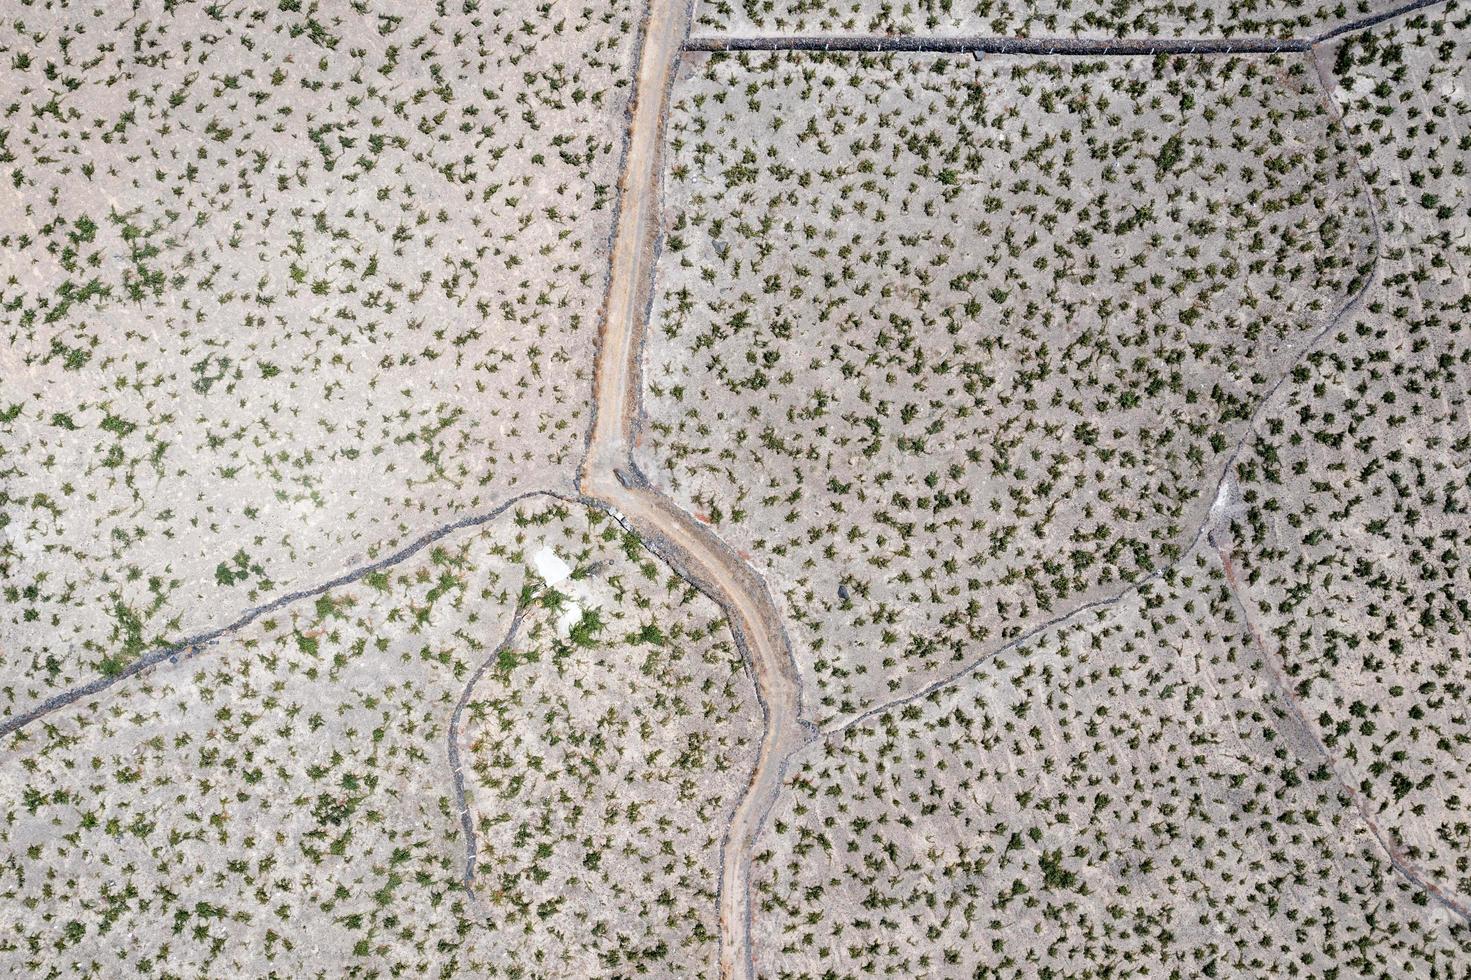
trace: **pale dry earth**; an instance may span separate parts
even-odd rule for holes
[[[1,292],[4,575],[10,630],[1,771],[15,804],[1,838],[0,959],[19,975],[320,974],[779,977],[1155,971],[1210,975],[1448,975],[1465,968],[1465,19],[1456,0],[1304,56],[1186,62],[904,61],[781,54],[722,61],[681,54],[690,30],[1239,38],[1250,32],[1296,44],[1391,9],[1309,4],[927,7],[654,0],[644,13],[464,7],[462,30],[372,4],[147,5],[118,24],[134,28],[133,64],[96,91],[83,76],[114,54],[95,42],[110,15],[78,3],[46,9],[83,42],[56,40],[16,19],[18,42],[0,43],[33,122],[0,132],[7,161],[127,143],[139,110],[189,152],[117,150],[105,172],[64,161],[59,172],[83,187],[47,198],[36,175],[17,169],[0,197],[0,246],[43,257]],[[1100,190],[1093,235],[1116,223],[1124,237],[1099,260],[1126,268],[1156,244],[1139,231],[1156,195],[1184,214],[1168,264],[1195,257],[1226,214],[1257,233],[1284,236],[1274,266],[1218,276],[1153,303],[1189,326],[1215,303],[1252,343],[1206,342],[1200,370],[1148,377],[1166,386],[1223,378],[1211,394],[1229,423],[1212,432],[1178,405],[1165,422],[1191,434],[1183,450],[1133,406],[1108,433],[1112,380],[1081,427],[1045,432],[1147,463],[1123,502],[1083,493],[1143,530],[1101,580],[1050,581],[944,665],[878,662],[867,640],[804,610],[815,556],[773,562],[766,542],[722,522],[750,485],[781,477],[759,460],[708,468],[696,495],[671,479],[669,393],[709,370],[680,422],[729,452],[746,434],[720,430],[745,383],[711,398],[742,361],[765,388],[776,363],[821,350],[825,329],[699,361],[658,332],[691,310],[755,309],[758,329],[789,313],[755,296],[779,293],[815,264],[839,295],[852,270],[801,250],[823,223],[866,227],[881,241],[878,349],[803,390],[854,396],[850,382],[988,308],[936,315],[934,223],[994,210],[1000,195]],[[1048,127],[1091,76],[1111,81],[1077,132],[1128,132],[1102,158],[1122,160],[1138,198],[1121,209],[1075,163],[1018,178],[1013,142],[1067,140]],[[946,154],[934,122],[994,112],[1012,185],[959,200],[975,162]],[[686,183],[715,153],[727,182],[852,178],[838,199]],[[247,116],[318,58],[294,100],[248,118],[292,130],[294,167],[213,106]],[[167,436],[192,424],[212,453],[229,438],[255,449],[211,472],[173,469],[183,452]],[[1004,405],[1036,392],[1037,365],[985,340]],[[263,264],[284,286],[287,313],[247,316],[227,338],[236,309],[277,301],[271,278],[214,258],[297,243]],[[862,119],[831,132],[786,127],[846,85]],[[404,153],[389,175],[361,146],[364,100],[408,127],[370,150]],[[894,128],[903,138],[877,183],[841,159]],[[245,518],[291,527],[277,540],[242,534],[232,480],[275,500]],[[943,270],[990,289],[991,310],[1030,288],[1015,271]],[[764,203],[756,252],[703,228]],[[1077,316],[1084,290],[1033,305],[1004,332]],[[769,528],[844,511],[821,492],[788,498]],[[492,146],[524,170],[475,194],[477,154]],[[941,432],[954,414],[941,399],[903,407],[903,421]],[[864,225],[903,197],[898,268],[891,246]],[[468,103],[451,84],[487,73],[520,82]],[[833,641],[845,689],[834,699],[812,638]],[[838,598],[822,615],[872,592],[850,574],[820,583]],[[902,460],[890,508],[930,501]],[[1235,197],[1229,174],[1261,166],[1269,196]],[[1171,171],[1235,152],[1207,180],[1171,186]],[[1357,467],[1373,500],[1319,494]],[[158,18],[202,42],[176,64]],[[385,475],[398,488],[370,507],[364,533],[358,494]],[[577,574],[549,587],[538,559],[551,550]],[[179,213],[143,188],[182,176]],[[237,192],[251,209],[228,230],[215,213]],[[906,192],[889,172],[908,151],[921,160]],[[1375,452],[1411,420],[1413,454]],[[609,82],[591,94],[565,72],[571,61]],[[891,581],[917,593],[906,543]],[[107,197],[108,220],[64,214]],[[321,209],[270,206],[290,189]],[[398,203],[399,225],[369,213],[377,202]],[[1371,638],[1357,672],[1340,652]],[[228,279],[217,323],[205,297]]]

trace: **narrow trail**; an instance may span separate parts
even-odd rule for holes
[[[516,609],[506,633],[500,643],[490,651],[467,681],[453,711],[447,733],[447,751],[451,772],[455,802],[464,839],[465,857],[462,884],[473,905],[479,903],[473,887],[477,864],[478,840],[469,808],[459,747],[462,716],[470,701],[473,690],[493,664],[497,662],[502,652],[514,642],[528,610],[523,606]]]
[[[1334,782],[1386,855],[1393,870],[1413,885],[1421,889],[1440,905],[1467,923],[1471,923],[1471,907],[1438,884],[1410,858],[1391,832],[1387,831],[1370,811],[1365,799],[1341,771],[1339,759],[1331,753],[1316,729],[1308,719],[1286,673],[1285,666],[1272,650],[1254,623],[1233,560],[1233,543],[1226,533],[1213,542],[1223,568],[1233,600],[1241,613],[1249,636],[1262,659],[1294,725],[1322,760]]]
[[[1369,809],[1364,798],[1340,770],[1340,761],[1330,750],[1308,718],[1288,679],[1285,665],[1270,648],[1256,626],[1234,563],[1234,543],[1229,526],[1209,528],[1207,537],[1221,564],[1233,599],[1243,618],[1247,631],[1284,703],[1295,726],[1324,762],[1343,793],[1386,855],[1393,870],[1413,885],[1420,888],[1441,906],[1467,923],[1471,923],[1471,904],[1439,885],[1407,855],[1393,835],[1384,829]],[[1316,49],[1310,54],[1323,97],[1344,140],[1352,147],[1351,135],[1345,130],[1341,108],[1336,101],[1331,71],[1321,49]],[[1358,181],[1367,201],[1375,235],[1376,269],[1365,289],[1377,283],[1379,258],[1383,249],[1383,230],[1372,186],[1358,156],[1354,153],[1353,162]],[[1356,301],[1343,311],[1348,314],[1360,304]],[[1336,32],[1328,37],[1337,37],[1346,32]],[[1273,393],[1285,379],[1279,379]]]
[[[1439,885],[1407,855],[1402,847],[1369,810],[1361,795],[1339,771],[1339,760],[1333,756],[1307,719],[1287,679],[1285,667],[1271,651],[1254,624],[1234,567],[1229,525],[1219,526],[1214,507],[1197,529],[1179,561],[1184,561],[1204,543],[1218,556],[1235,601],[1244,618],[1247,630],[1286,706],[1294,724],[1327,765],[1339,787],[1382,850],[1394,871],[1451,913],[1471,924],[1471,904]],[[1298,357],[1286,367],[1260,399],[1245,430],[1224,463],[1215,487],[1216,499],[1235,495],[1235,467],[1248,441],[1256,432],[1262,416],[1295,368],[1330,334],[1359,310],[1378,281],[1383,249],[1383,228],[1372,186],[1356,155],[1351,158],[1373,234],[1373,263],[1363,283],[1305,343]],[[957,671],[918,690],[874,707],[843,723],[822,731],[824,738],[838,736],[856,726],[931,695],[963,678],[991,659],[1019,647],[1050,630],[1085,613],[1113,607],[1168,573],[1178,562],[1155,571],[1112,596],[1088,603],[1028,630],[1024,635],[974,660]],[[1343,127],[1342,113],[1334,98],[1332,81],[1315,45],[1306,50],[1323,99],[1351,154],[1352,141]],[[1415,9],[1431,4],[1418,3]]]
[[[690,26],[691,0],[652,0],[643,29],[618,199],[618,209],[596,370],[595,414],[578,486],[586,497],[607,507],[652,550],[721,606],[752,675],[764,718],[764,734],[751,778],[722,839],[720,889],[720,975],[724,978],[749,978],[755,975],[750,943],[749,858],[751,845],[778,795],[789,756],[813,737],[814,731],[800,722],[800,681],[777,609],[761,578],[710,530],[653,489],[632,464],[631,453],[642,397],[642,344],[652,300],[652,283],[660,244],[662,152],[669,93]]]

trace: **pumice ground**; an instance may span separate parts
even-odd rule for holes
[[[1044,2],[361,0],[18,0],[0,16],[0,975],[48,978],[827,978],[1463,977],[1471,970],[1471,8],[1464,0]]]

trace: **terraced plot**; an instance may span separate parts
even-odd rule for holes
[[[752,692],[717,611],[601,514],[542,499],[478,529],[455,534],[401,566],[261,621],[206,656],[160,669],[7,738],[0,778],[8,802],[0,835],[0,888],[7,897],[0,936],[0,971],[39,976],[63,962],[68,976],[221,975],[338,975],[550,976],[574,961],[594,973],[638,969],[714,976],[717,931],[711,888],[719,873],[719,828],[755,755]],[[479,853],[472,893],[464,888],[465,842],[448,754],[455,704],[487,657],[491,665],[472,688],[458,735]],[[548,548],[575,570],[571,578],[548,588],[536,560]],[[498,651],[517,607],[525,611],[515,641]]]
[[[760,976],[1026,977],[1100,972],[1206,976],[1432,976],[1451,972],[1471,955],[1471,933],[1396,873],[1269,682],[1213,554],[1197,548],[1177,572],[1107,613],[1086,614],[918,702],[862,723],[806,752],[793,767],[786,795],[757,851],[755,935]]]
[[[1471,330],[1471,20],[1462,1],[1013,3],[1008,0],[657,0],[647,3],[134,0],[25,0],[0,14],[0,955],[4,976],[653,978],[1466,977],[1471,969],[1471,817],[1467,817]]]
[[[651,480],[745,551],[780,595],[805,681],[804,714],[825,725],[944,677],[1048,621],[1121,592],[1175,562],[1196,536],[1226,466],[1264,397],[1364,287],[1373,261],[1372,223],[1350,154],[1337,135],[1307,58],[987,59],[779,54],[708,57],[676,92],[667,173],[667,235],[645,357],[645,417],[636,458]]]
[[[5,592],[1,711],[8,715],[99,672],[116,671],[150,648],[229,622],[243,610],[365,564],[463,514],[483,513],[526,489],[571,489],[588,420],[594,348],[632,56],[633,7],[575,10],[354,3],[253,5],[148,2],[129,12],[76,2],[7,11],[0,39],[0,166],[0,250],[7,272],[0,284],[0,586]]]
[[[1464,555],[1471,506],[1471,288],[1471,193],[1465,180],[1471,105],[1466,86],[1471,48],[1471,16],[1451,9],[1360,37],[1329,56],[1345,110],[1345,122],[1385,207],[1386,268],[1363,313],[1334,333],[1293,378],[1240,467],[1249,511],[1235,543],[1243,599],[1271,655],[1283,666],[1314,730],[1405,857],[1471,919],[1471,708],[1471,655],[1466,638],[1471,621],[1471,572]]]
[[[1315,37],[1363,17],[1395,9],[1395,4],[1381,0],[1357,0],[1353,3],[1326,3],[1315,0],[1262,0],[1248,3],[1223,0],[1131,0],[1105,3],[1094,0],[1045,0],[1036,3],[1011,0],[704,0],[697,0],[696,32],[716,35],[851,34],[977,35],[1074,38],[1191,38],[1250,37],[1283,38]]]

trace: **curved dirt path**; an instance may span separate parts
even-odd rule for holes
[[[498,662],[502,652],[513,644],[528,610],[522,606],[516,608],[504,637],[485,657],[467,681],[452,713],[447,734],[447,754],[451,773],[455,804],[464,839],[465,861],[461,884],[474,907],[480,901],[474,889],[478,854],[478,837],[466,792],[460,746],[463,713],[468,706],[474,690],[491,667]]]
[[[720,888],[721,977],[745,979],[754,975],[750,946],[749,856],[752,843],[778,795],[788,758],[816,733],[800,723],[800,683],[777,609],[760,577],[710,530],[654,490],[632,464],[630,454],[640,410],[642,342],[652,298],[652,283],[660,239],[661,158],[669,92],[690,25],[690,0],[652,0],[643,29],[619,194],[619,205],[597,362],[595,414],[579,482],[583,495],[606,506],[649,547],[721,606],[753,677],[764,718],[764,736],[751,780],[723,836]]]

